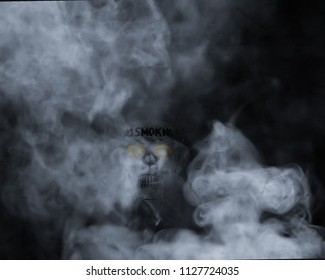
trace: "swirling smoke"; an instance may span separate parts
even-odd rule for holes
[[[233,13],[246,16],[242,9],[245,5],[252,6],[252,1],[153,1],[112,0],[108,1],[92,1],[0,3],[0,73],[1,217],[1,258],[125,259],[292,258],[318,258],[323,256],[324,240],[312,224],[311,204],[313,199],[306,174],[298,165],[289,165],[281,168],[265,166],[251,142],[231,122],[225,125],[225,117],[239,112],[223,105],[232,102],[226,94],[238,96],[238,87],[250,88],[249,82],[241,82],[225,65],[231,66],[236,58],[244,62],[248,56],[240,57],[238,28],[235,23],[231,24]],[[137,196],[136,181],[140,171],[137,165],[126,157],[124,148],[127,141],[122,135],[131,121],[141,124],[141,119],[171,120],[183,130],[193,154],[183,188],[184,198],[195,208],[193,219],[204,231],[200,233],[187,229],[175,229],[166,233],[138,232],[127,227],[127,212]],[[205,106],[197,102],[201,97],[208,101],[211,93],[219,95],[216,107]],[[276,78],[265,81],[275,91],[282,86]],[[215,89],[226,81],[235,85],[224,88],[224,92],[219,94]],[[222,112],[219,122],[209,113],[215,110]],[[263,15],[266,20],[272,16],[271,7]],[[217,47],[213,47],[210,39],[216,35]],[[191,129],[186,119],[191,115]],[[253,56],[254,50],[249,50],[248,55]]]

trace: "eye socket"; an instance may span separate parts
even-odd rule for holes
[[[127,147],[127,151],[130,156],[136,158],[138,158],[144,155],[145,151],[145,146],[143,144],[137,143],[133,143],[135,144],[129,144]]]
[[[167,157],[171,155],[172,153],[172,148],[166,144],[156,144],[155,146],[154,144],[153,150],[155,154],[156,155],[161,158],[163,157]]]

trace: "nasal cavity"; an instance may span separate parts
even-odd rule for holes
[[[157,157],[152,153],[149,152],[147,153],[143,156],[143,159],[144,163],[145,163],[150,166],[155,164],[157,161]]]

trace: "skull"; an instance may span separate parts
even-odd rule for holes
[[[182,195],[182,189],[184,181],[184,176],[188,160],[189,153],[187,147],[173,137],[173,130],[159,127],[149,126],[151,127],[138,127],[128,130],[129,142],[126,148],[128,156],[131,160],[136,161],[140,170],[136,184],[139,191],[139,196],[135,208],[136,215],[141,224],[140,228],[144,228],[148,227],[153,228],[178,226],[184,218],[180,216],[177,220],[171,221],[184,211],[175,208],[183,205],[185,201]]]

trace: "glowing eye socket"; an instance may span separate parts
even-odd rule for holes
[[[127,150],[129,155],[136,158],[143,156],[145,152],[145,146],[143,144],[137,143],[136,144],[132,144],[128,145]]]
[[[172,153],[172,148],[169,146],[165,144],[156,144],[153,149],[155,154],[159,157],[166,157],[171,155]]]

